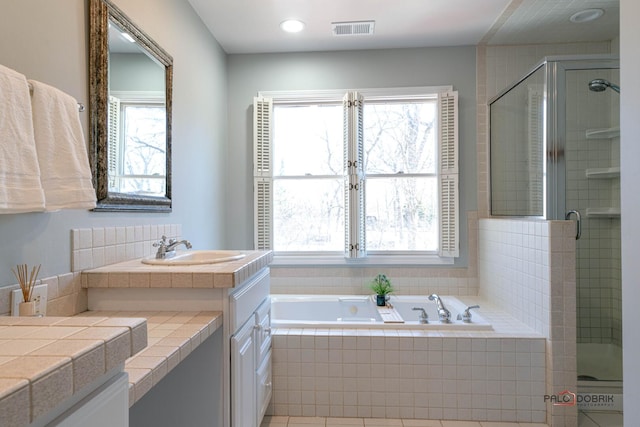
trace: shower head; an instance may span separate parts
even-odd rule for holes
[[[599,92],[605,91],[608,87],[612,89],[618,93],[620,93],[620,87],[604,79],[594,79],[588,83],[590,91]]]

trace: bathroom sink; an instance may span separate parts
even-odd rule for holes
[[[173,266],[178,265],[188,265],[209,264],[226,262],[240,259],[246,256],[244,253],[238,251],[228,250],[197,250],[193,251],[178,251],[175,256],[163,259],[158,259],[153,256],[142,259],[142,263],[153,265],[169,265]]]

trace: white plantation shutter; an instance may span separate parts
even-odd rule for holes
[[[272,249],[273,240],[272,213],[273,194],[272,189],[273,185],[272,174],[272,128],[271,124],[273,107],[272,99],[263,97],[254,97],[254,219],[254,245],[256,250],[263,250]]]
[[[346,174],[345,180],[345,258],[359,258],[366,255],[365,241],[365,211],[363,157],[363,97],[357,92],[348,92],[343,99],[344,153],[345,157],[344,169]]]
[[[345,216],[345,242],[344,257],[350,259],[367,257],[366,244],[365,182],[363,149],[364,135],[363,110],[363,95],[358,92],[348,92],[343,97],[344,182]],[[438,95],[438,153],[439,239],[439,256],[449,258],[459,256],[459,209],[458,124],[458,94],[449,87],[442,87],[437,90],[448,91]],[[255,224],[254,243],[256,249],[273,249],[273,141],[272,137],[273,103],[271,98],[261,96],[254,98],[254,206]],[[273,96],[277,103],[315,102],[316,98],[310,98],[306,95],[293,96],[289,94],[281,95],[276,92]],[[330,98],[321,92],[317,97],[322,101]],[[341,94],[330,94],[332,102]],[[398,95],[398,100],[403,100],[406,96]],[[432,95],[435,91],[425,93]],[[406,99],[414,99],[407,95]]]
[[[440,236],[439,255],[443,257],[459,257],[459,228],[458,149],[458,95],[456,91],[438,94],[439,138],[439,171],[438,176],[439,180],[440,228]]]
[[[119,180],[120,174],[118,170],[119,158],[120,153],[119,144],[121,132],[120,131],[120,101],[117,97],[109,96],[108,109],[108,120],[107,124],[108,128],[108,151],[107,155],[108,175],[109,179],[108,186],[109,190],[119,191]]]

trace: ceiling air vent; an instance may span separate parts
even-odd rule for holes
[[[375,21],[355,21],[351,22],[332,22],[332,33],[336,36],[342,36],[365,35],[372,35],[374,32]]]

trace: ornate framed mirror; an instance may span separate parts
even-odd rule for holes
[[[90,78],[90,160],[97,197],[96,211],[128,211],[171,212],[171,153],[172,57],[138,27],[116,6],[110,0],[90,0],[89,74]]]

